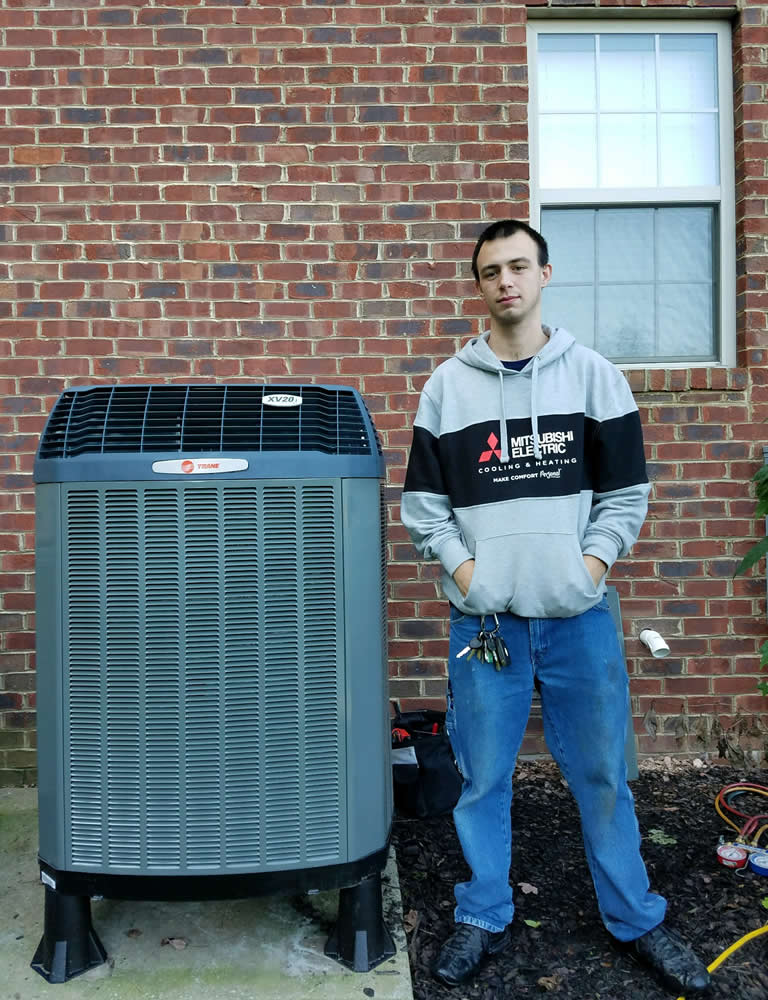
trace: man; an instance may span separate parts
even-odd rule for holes
[[[709,987],[708,971],[686,944],[663,924],[667,902],[649,889],[624,756],[629,684],[605,593],[604,574],[635,542],[646,514],[649,493],[639,415],[625,378],[613,365],[560,328],[548,329],[541,324],[541,294],[551,277],[547,246],[540,234],[521,222],[506,220],[489,226],[478,239],[472,262],[475,283],[490,313],[489,329],[436,369],[421,393],[402,501],[402,520],[422,555],[442,562],[444,591],[450,603],[449,677],[446,724],[464,784],[453,818],[472,879],[456,886],[455,930],[445,943],[434,966],[434,976],[451,987],[469,979],[484,960],[508,945],[514,908],[509,880],[511,779],[527,721],[534,686],[540,691],[545,738],[579,806],[586,854],[603,921],[612,936],[652,969],[665,987],[692,995]],[[493,632],[497,624],[510,656],[485,654],[478,637],[482,627]]]

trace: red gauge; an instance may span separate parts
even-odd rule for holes
[[[718,862],[728,868],[741,869],[747,864],[748,852],[743,848],[729,844],[727,845],[720,845],[717,849]]]

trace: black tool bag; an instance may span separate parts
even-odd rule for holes
[[[458,800],[462,785],[462,779],[457,769],[449,739],[445,729],[445,713],[432,710],[402,713],[395,702],[396,713],[391,722],[392,732],[394,801],[396,809],[402,814],[421,818],[440,815],[452,810]]]

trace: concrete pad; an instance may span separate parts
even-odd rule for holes
[[[192,1000],[202,995],[208,1000],[384,1000],[413,1000],[395,859],[391,853],[384,880],[384,915],[398,953],[369,973],[353,973],[323,955],[323,947],[336,914],[337,892],[297,897],[261,897],[243,900],[169,903],[103,900],[92,902],[93,925],[109,956],[109,962],[64,984],[51,985],[29,967],[42,933],[44,897],[36,859],[37,841],[36,791],[32,789],[0,789],[0,968],[0,1000],[126,1000]]]

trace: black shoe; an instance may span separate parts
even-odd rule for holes
[[[672,991],[689,994],[706,992],[711,984],[710,976],[705,965],[695,954],[689,945],[675,932],[660,924],[642,936],[627,943],[626,947],[630,954],[652,970],[661,984]]]
[[[456,986],[470,978],[479,968],[485,958],[500,952],[509,944],[511,937],[509,926],[497,934],[474,925],[459,923],[451,936],[446,940],[434,965],[432,971],[436,979],[449,986]]]

